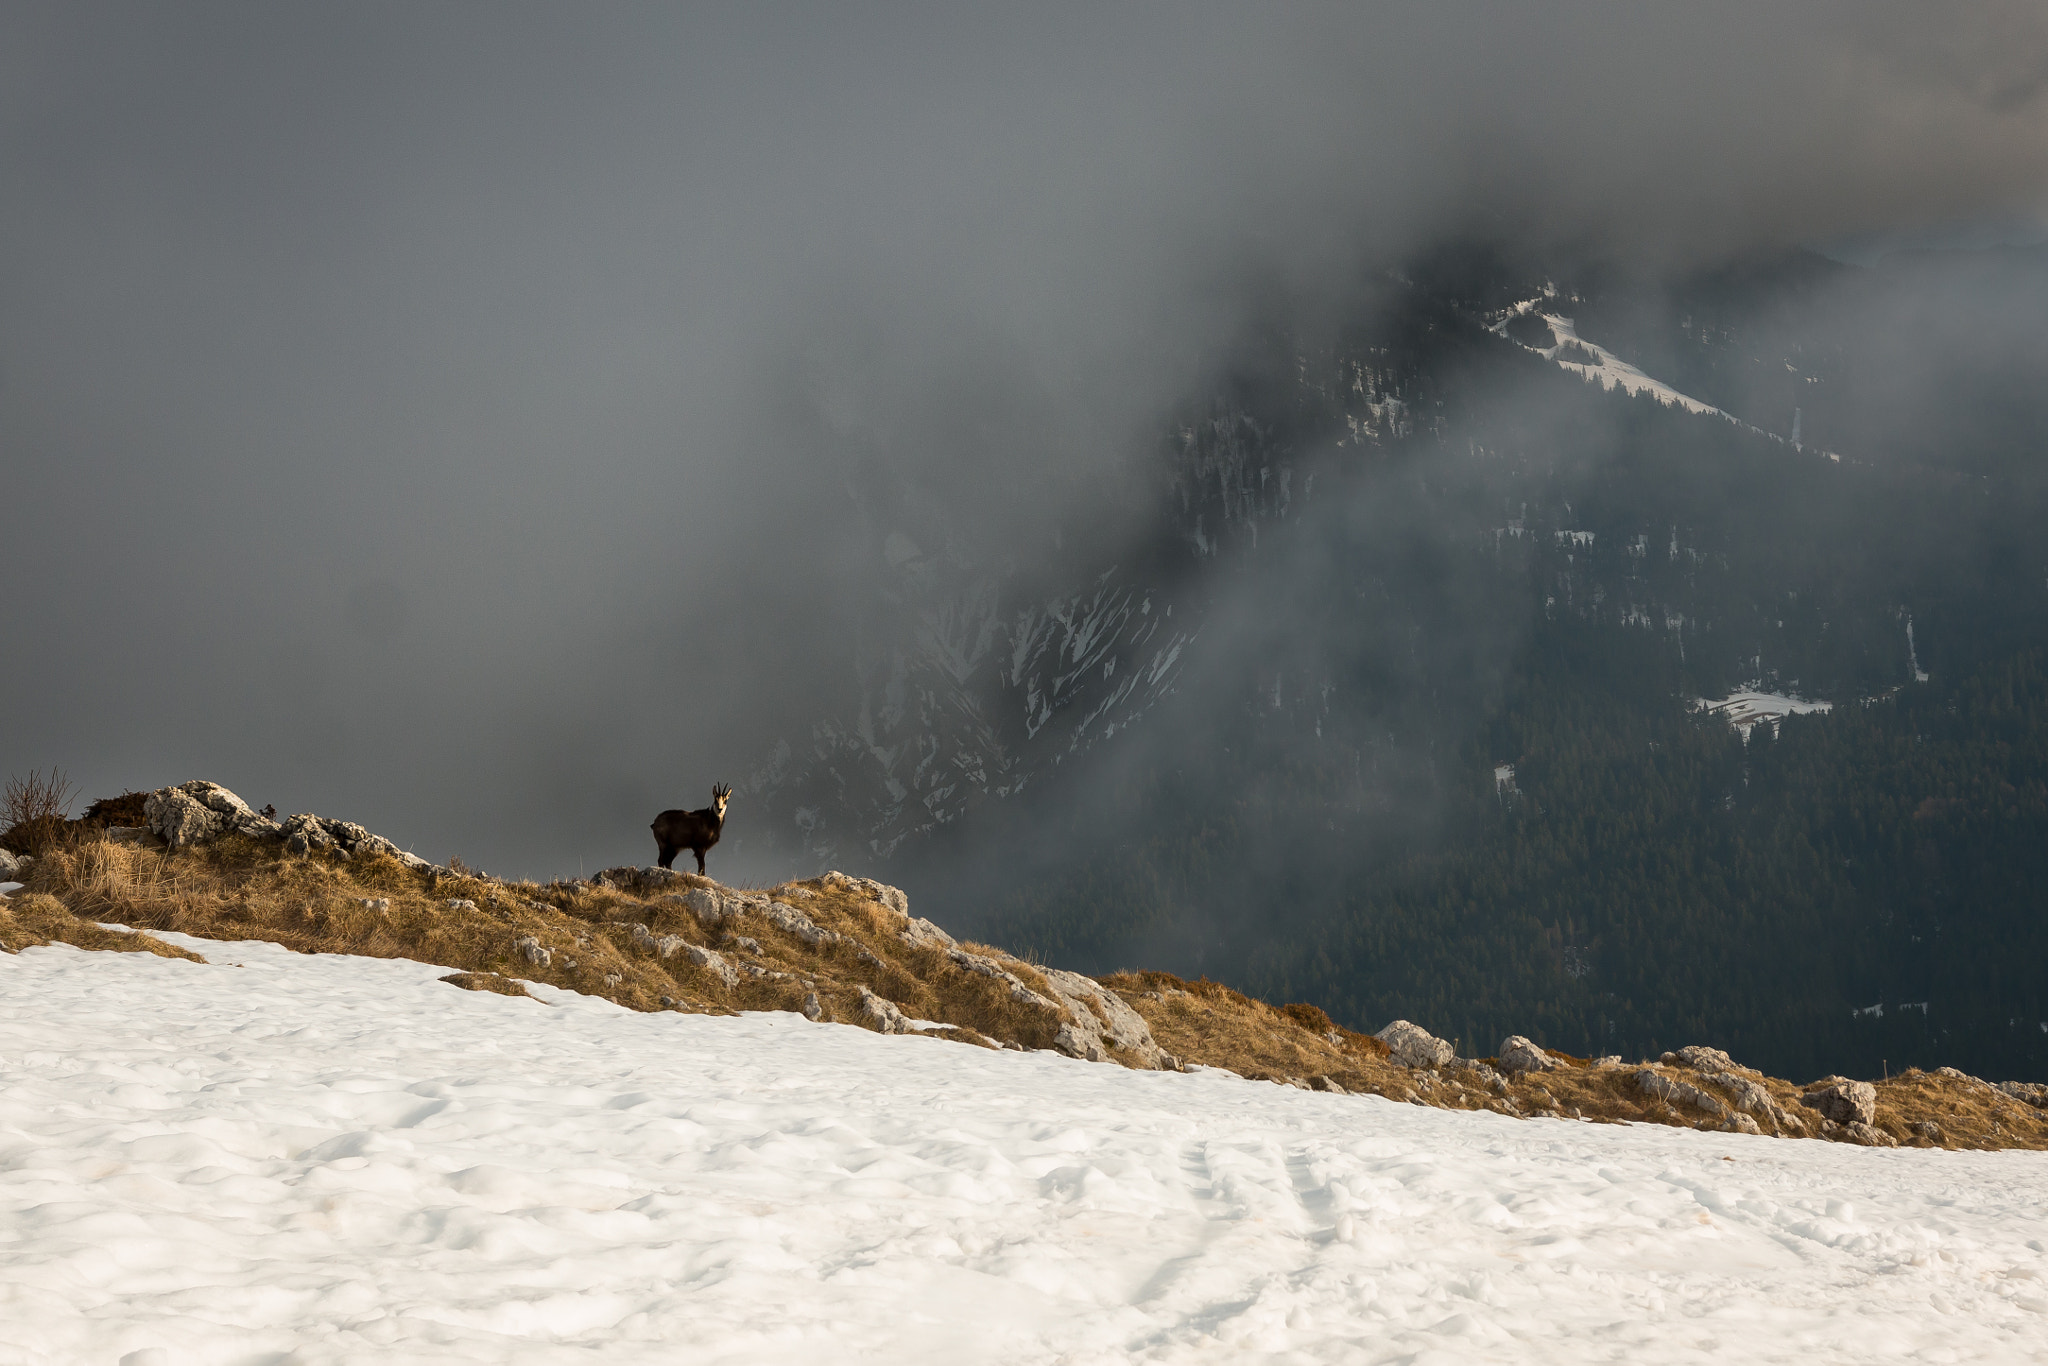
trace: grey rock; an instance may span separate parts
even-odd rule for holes
[[[1068,1056],[1093,1062],[1108,1061],[1109,1056],[1100,1045],[1099,1036],[1078,1030],[1070,1023],[1063,1023],[1056,1033],[1053,1046],[1056,1050]]]
[[[816,947],[838,942],[841,938],[838,933],[819,926],[805,913],[783,902],[770,901],[763,905],[751,907],[771,924],[807,944]]]
[[[2012,1097],[2037,1108],[2048,1108],[2048,1084],[2007,1081],[1998,1084],[1996,1089]]]
[[[1498,1054],[1501,1070],[1510,1074],[1554,1071],[1561,1065],[1545,1051],[1525,1036],[1507,1036],[1499,1046]]]
[[[736,968],[716,951],[691,944],[683,943],[681,950],[689,962],[715,976],[727,989],[738,985],[740,975]]]
[[[1438,1068],[1449,1064],[1455,1054],[1454,1046],[1407,1020],[1395,1020],[1373,1036],[1389,1046],[1391,1061],[1408,1068]]]
[[[743,936],[733,936],[730,941],[733,946],[759,957],[763,950],[759,942],[751,937]]]
[[[721,889],[696,887],[682,894],[682,901],[704,925],[715,927],[740,914],[745,904],[741,898],[728,894]]]
[[[1731,1112],[1726,1104],[1717,1097],[1688,1083],[1665,1077],[1651,1069],[1645,1068],[1636,1073],[1635,1081],[1638,1089],[1646,1095],[1674,1105],[1688,1105],[1724,1119]]]
[[[813,990],[806,994],[800,1006],[800,1012],[806,1019],[817,1022],[826,1018],[826,1013],[817,993]]]
[[[450,909],[467,910],[474,910],[478,909],[477,903],[471,899],[453,898],[446,900],[444,904]]]
[[[913,947],[930,947],[941,951],[957,947],[957,941],[949,934],[929,920],[919,918],[910,920],[898,933],[899,939]]]
[[[536,936],[525,936],[515,941],[514,949],[530,964],[537,967],[545,967],[550,965],[552,960],[552,951],[541,944]]]
[[[197,797],[178,787],[154,790],[145,800],[145,818],[151,831],[173,849],[211,841],[219,836],[227,827],[225,819]]]
[[[664,960],[669,958],[686,947],[686,941],[674,934],[655,936],[644,923],[635,923],[630,932],[630,938],[634,946],[642,951],[653,954]]]
[[[390,907],[390,900],[386,898],[363,898],[358,901],[364,908],[381,915],[388,914]]]
[[[1871,1083],[1830,1076],[1801,1096],[1801,1105],[1817,1110],[1828,1121],[1846,1126],[1858,1123],[1869,1125],[1875,1115],[1876,1088]]]
[[[917,1032],[897,1005],[878,995],[865,986],[860,986],[861,1023],[884,1034],[907,1034]]]
[[[1745,1113],[1736,1112],[1728,1115],[1720,1127],[1723,1131],[1759,1135],[1763,1132],[1757,1122]]]
[[[279,828],[287,850],[295,855],[305,855],[318,850],[338,848],[335,838],[328,832],[322,819],[310,813],[299,813],[288,816]]]
[[[1861,1121],[1850,1121],[1842,1126],[1850,1140],[1864,1146],[1877,1147],[1897,1147],[1897,1140],[1867,1122]]]
[[[1594,1069],[1602,1069],[1617,1068],[1622,1065],[1622,1058],[1618,1055],[1606,1055],[1593,1059],[1589,1066]]]
[[[1143,1017],[1112,991],[1078,973],[1050,968],[1041,970],[1046,982],[1071,1019],[1056,1039],[1071,1031],[1080,1046],[1060,1050],[1099,1061],[1109,1057],[1112,1046],[1134,1056],[1141,1066],[1155,1070],[1175,1070],[1162,1061],[1164,1056]]]
[[[0,849],[0,881],[22,881],[35,860],[30,855],[17,855]]]
[[[856,894],[881,903],[899,915],[908,918],[908,897],[899,889],[882,884],[871,879],[853,877],[836,871],[825,873],[822,880],[830,887]]]
[[[1019,1004],[1033,1005],[1056,1014],[1062,1013],[1059,1005],[1033,989],[995,960],[956,948],[947,952],[948,958],[955,966],[978,975],[990,977],[1006,985],[1011,1000]]]
[[[1731,1073],[1737,1071],[1753,1071],[1738,1064],[1724,1051],[1706,1046],[1690,1045],[1665,1055],[1664,1061],[1686,1066],[1702,1072]]]
[[[1920,1121],[1912,1124],[1912,1129],[1919,1137],[1939,1143],[1943,1138],[1943,1132],[1938,1123],[1931,1121]]]

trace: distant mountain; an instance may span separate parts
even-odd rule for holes
[[[2048,364],[2041,319],[2009,304],[2046,279],[2036,258],[1905,260],[1871,272],[1804,255],[1671,281],[1525,267],[1472,251],[1417,264],[1351,325],[1325,336],[1266,336],[1161,438],[1151,510],[1120,540],[1058,547],[1045,565],[982,564],[940,525],[874,527],[890,581],[847,665],[843,703],[771,753],[747,787],[797,863],[873,863],[953,924],[1100,971],[1134,963],[1215,975],[1266,997],[1315,999],[1354,1025],[1401,1015],[1479,1038],[1541,1019],[1555,1048],[1646,1053],[1711,1036],[1787,1074],[1942,1060],[2014,1076],[2048,1071],[2048,935],[2037,912],[2047,760],[2041,650],[2048,645],[2047,481]],[[1694,704],[1743,687],[1834,702],[1757,743]]]

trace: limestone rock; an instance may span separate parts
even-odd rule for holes
[[[816,947],[840,941],[841,937],[837,932],[819,926],[805,913],[783,902],[770,901],[765,904],[752,907],[771,924],[807,944]]]
[[[671,957],[686,946],[686,942],[680,936],[672,935],[654,936],[645,923],[635,923],[629,933],[634,947],[664,959]]]
[[[327,831],[321,818],[310,813],[299,813],[288,816],[281,825],[280,831],[288,851],[297,855],[305,855],[317,850],[337,848],[335,839]]]
[[[1851,1121],[1842,1126],[1851,1140],[1864,1146],[1879,1147],[1897,1147],[1897,1140],[1867,1122],[1859,1121]]]
[[[1686,1066],[1701,1072],[1730,1073],[1738,1071],[1753,1071],[1736,1063],[1724,1050],[1698,1045],[1689,1045],[1664,1055],[1662,1060],[1668,1063]]]
[[[1913,1132],[1920,1137],[1935,1142],[1940,1142],[1943,1138],[1943,1132],[1939,1124],[1933,1121],[1919,1121],[1912,1125]]]
[[[943,951],[957,947],[957,941],[949,934],[929,920],[921,918],[909,919],[903,928],[898,931],[898,936],[901,941],[914,947],[929,947]]]
[[[1407,1020],[1395,1020],[1373,1036],[1389,1046],[1391,1062],[1411,1068],[1439,1068],[1448,1064],[1455,1055],[1454,1046]]]
[[[1757,1135],[1761,1134],[1760,1126],[1747,1114],[1738,1112],[1729,1114],[1720,1127],[1725,1131]]]
[[[28,871],[34,860],[30,855],[18,855],[0,849],[0,881],[25,881]]]
[[[802,1015],[810,1021],[816,1022],[829,1018],[818,995],[814,990],[807,992],[799,1008]]]
[[[170,787],[153,791],[145,800],[145,817],[150,829],[173,849],[206,842],[218,837],[226,827],[224,819],[204,802],[180,788]]]
[[[515,941],[514,948],[529,964],[538,967],[545,967],[551,965],[552,951],[541,944],[537,937],[525,936]]]
[[[2048,1084],[2013,1081],[1998,1083],[1997,1089],[2005,1094],[2037,1108],[2048,1108]]]
[[[1829,1076],[1801,1095],[1801,1104],[1820,1112],[1823,1117],[1837,1124],[1848,1126],[1859,1123],[1869,1125],[1875,1116],[1876,1088],[1871,1083]]]
[[[1524,1036],[1515,1035],[1506,1037],[1500,1045],[1497,1053],[1501,1070],[1510,1074],[1554,1071],[1561,1065],[1545,1051]]]
[[[721,888],[695,887],[682,894],[682,903],[695,914],[701,923],[714,928],[739,915],[746,907],[744,899]]]
[[[1016,1003],[1033,1005],[1056,1014],[1060,1013],[1060,1007],[1053,1001],[1031,988],[1013,973],[994,960],[956,948],[948,951],[947,958],[956,966],[973,973],[993,978],[1007,985],[1011,999]]]
[[[828,887],[861,895],[881,903],[899,915],[908,918],[908,902],[906,894],[900,890],[870,879],[853,877],[837,871],[825,873],[822,879]]]
[[[1712,1094],[1690,1084],[1666,1077],[1651,1069],[1645,1068],[1636,1073],[1635,1080],[1638,1089],[1648,1096],[1674,1104],[1685,1104],[1723,1118],[1731,1113],[1728,1106]]]
[[[1156,1070],[1176,1070],[1168,1065],[1145,1020],[1115,993],[1083,975],[1059,969],[1044,969],[1042,973],[1053,993],[1072,1018],[1072,1024],[1063,1026],[1058,1037],[1065,1037],[1071,1031],[1080,1048],[1061,1047],[1063,1052],[1098,1060],[1110,1056],[1110,1046],[1136,1056],[1139,1065]]]
[[[723,955],[713,950],[685,943],[680,948],[692,964],[707,971],[729,989],[739,983],[739,972]]]
[[[904,1034],[917,1032],[897,1005],[862,985],[859,989],[862,1021],[868,1027],[885,1034]]]

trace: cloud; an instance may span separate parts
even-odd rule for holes
[[[1356,305],[1359,285],[1421,244],[1454,233],[1687,262],[1775,244],[2038,212],[2048,159],[2042,80],[2048,23],[2034,6],[1615,7],[1451,4],[1255,10],[1192,6],[738,10],[18,5],[0,23],[0,444],[7,453],[5,766],[67,764],[91,791],[210,776],[261,802],[357,817],[428,852],[533,873],[644,856],[644,818],[733,772],[809,707],[845,652],[893,531],[932,551],[944,526],[961,554],[1028,562],[1081,522],[1110,535],[1162,418],[1221,369],[1252,318],[1323,322]]]

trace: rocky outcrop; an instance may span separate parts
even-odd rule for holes
[[[413,869],[445,874],[449,871],[408,852],[356,823],[301,812],[277,821],[252,809],[234,793],[218,783],[198,780],[149,792],[142,804],[147,830],[173,849],[205,843],[229,834],[283,842],[288,852],[305,856],[319,851],[347,857],[384,854]]]
[[[1858,1124],[1869,1125],[1875,1119],[1876,1087],[1870,1083],[1838,1077],[1830,1077],[1812,1085],[1800,1098],[1802,1105],[1816,1110],[1827,1120],[1846,1127]]]
[[[683,942],[680,949],[692,964],[704,970],[729,989],[737,985],[740,978],[738,970],[721,954],[714,950]]]
[[[859,1007],[862,1023],[878,1032],[886,1034],[906,1034],[918,1032],[898,1006],[875,993],[864,985],[859,990]]]
[[[1510,1074],[1554,1071],[1561,1065],[1546,1052],[1524,1036],[1512,1035],[1502,1041],[1497,1052],[1500,1070]]]
[[[1069,1055],[1096,1061],[1110,1060],[1114,1048],[1138,1066],[1155,1070],[1179,1070],[1177,1060],[1158,1046],[1146,1021],[1120,997],[1081,974],[1058,969],[1042,969],[1042,976],[1073,1020],[1058,1030],[1054,1045]]]
[[[231,791],[218,784],[206,781],[194,781],[153,791],[144,800],[144,818],[149,829],[172,848],[207,842],[231,832],[258,838],[276,838],[280,824],[256,812]]]
[[[1644,1068],[1635,1075],[1636,1087],[1644,1094],[1675,1106],[1683,1105],[1699,1109],[1717,1117],[1725,1118],[1731,1111],[1724,1102],[1707,1091],[1676,1079],[1666,1077],[1652,1069]]]
[[[1660,1060],[1667,1065],[1682,1065],[1701,1072],[1731,1073],[1738,1071],[1754,1071],[1737,1064],[1725,1051],[1700,1045],[1690,1045],[1664,1054]]]
[[[1447,1066],[1455,1055],[1455,1048],[1450,1044],[1407,1020],[1395,1020],[1373,1036],[1388,1046],[1391,1060],[1401,1066],[1416,1069],[1432,1069]]]
[[[0,881],[17,882],[25,881],[29,870],[34,862],[32,856],[15,854],[0,849]]]

